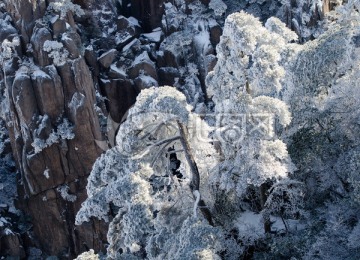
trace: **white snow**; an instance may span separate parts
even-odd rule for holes
[[[47,178],[45,179],[49,179],[50,175],[49,177],[50,170],[48,169],[46,169],[43,173],[43,175]]]
[[[9,223],[4,217],[0,217],[0,227],[3,227],[4,225]]]
[[[196,26],[198,28],[200,28],[200,32],[194,37],[194,41],[197,47],[201,52],[204,55],[206,55],[208,51],[211,46],[210,39],[209,31],[207,29],[208,24],[203,21],[199,21]]]
[[[34,71],[33,72],[31,76],[32,79],[42,78],[46,78],[51,79],[51,78],[48,74],[43,71],[39,69],[38,69]]]
[[[162,31],[154,31],[150,33],[142,34],[142,36],[148,39],[152,42],[160,42],[162,33]]]
[[[250,233],[253,238],[262,236],[264,232],[263,228],[262,219],[263,218],[261,214],[257,214],[253,212],[248,211],[244,211],[241,215],[237,220],[235,224],[240,234],[244,234],[244,236],[246,236]]]
[[[72,98],[69,104],[68,103],[68,107],[75,111],[79,108],[84,105],[85,101],[85,96],[82,94],[78,92],[76,92],[72,97]]]
[[[8,228],[6,228],[4,233],[6,234],[4,235],[14,235],[14,232]]]
[[[50,23],[54,24],[59,18],[59,15],[57,15],[53,16],[50,20]]]
[[[76,201],[77,197],[76,195],[69,194],[68,192],[70,188],[66,184],[59,186],[56,190],[58,191],[63,199],[67,201],[74,202]]]
[[[110,53],[112,53],[116,52],[116,49],[110,49],[110,50],[102,54],[98,59],[99,61],[101,59]]]
[[[122,51],[124,52],[128,50],[130,47],[131,49],[131,46],[137,42],[137,39],[135,39],[133,40],[125,46],[123,47]]]
[[[131,23],[131,24],[135,26],[139,26],[140,28],[140,25],[137,19],[133,17],[130,17],[126,19]]]
[[[93,45],[89,44],[85,49],[91,51],[93,51]]]
[[[143,82],[145,86],[150,87],[154,87],[152,86],[158,87],[158,82],[152,77],[147,75],[141,74],[140,73],[139,77]]]
[[[66,41],[71,41],[72,40],[67,33],[63,33],[61,39],[61,40]]]
[[[116,44],[120,44],[123,43],[132,38],[132,35],[128,32],[123,32],[121,33],[116,33],[115,40]]]
[[[142,53],[134,59],[132,66],[133,64],[133,66],[140,63],[144,62],[144,61],[149,63],[153,63],[149,57],[147,52],[145,51]]]
[[[105,83],[110,83],[110,80],[106,79],[102,79],[101,77],[100,81],[101,79],[101,82],[107,84]]]
[[[127,76],[126,72],[121,68],[117,67],[116,64],[111,64],[110,69],[126,78]]]

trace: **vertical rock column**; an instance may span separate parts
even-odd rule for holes
[[[32,52],[25,55],[32,56],[34,63],[21,52],[22,62],[17,70],[7,76],[6,102],[8,109],[6,116],[14,157],[21,174],[21,184],[19,194],[19,205],[31,218],[35,239],[30,246],[36,246],[48,255],[55,255],[66,258],[73,257],[91,247],[97,251],[104,249],[103,245],[106,240],[107,225],[98,221],[94,221],[81,226],[74,226],[75,215],[86,197],[86,179],[96,158],[100,155],[101,149],[97,147],[95,140],[101,140],[101,133],[97,115],[94,109],[95,99],[94,86],[91,73],[81,54],[81,40],[74,27],[64,26],[65,22],[54,15],[52,21],[35,23],[36,18],[41,17],[41,10],[45,10],[42,4],[38,5],[39,1],[8,1],[6,6],[8,11],[17,10],[13,13],[14,25],[21,36],[22,46],[31,46]],[[68,57],[64,62],[55,64],[49,53],[44,51],[43,47],[45,40],[54,40],[55,33],[64,46],[62,52],[68,51]],[[26,13],[26,17],[17,15],[22,10]],[[72,18],[72,14],[68,12],[67,19]]]

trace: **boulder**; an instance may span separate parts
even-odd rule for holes
[[[62,33],[66,32],[66,22],[62,19],[59,18],[59,15],[55,15],[50,19],[50,23],[53,34],[53,36],[56,40]]]
[[[22,71],[18,71],[15,78],[11,88],[11,93],[12,101],[15,107],[17,116],[18,116],[18,120],[28,126],[34,122],[34,116],[38,115],[37,102],[34,92],[31,77],[27,73]]]
[[[139,75],[134,81],[135,85],[137,90],[141,91],[143,89],[149,88],[154,86],[157,87],[159,86],[158,82],[153,78],[151,76],[143,75]]]
[[[119,52],[115,49],[112,49],[102,54],[98,59],[98,61],[102,67],[106,69],[110,67],[110,66],[113,62],[116,57],[116,56],[118,53]]]
[[[124,79],[124,80],[128,78],[128,75],[126,74],[126,70],[125,70],[121,67],[117,67],[119,66],[115,63],[113,64],[111,64],[110,69],[108,73],[109,78],[114,79]]]
[[[214,48],[220,41],[220,37],[222,34],[222,29],[220,25],[215,21],[214,20],[210,22],[209,23],[210,41]]]
[[[146,1],[140,0],[131,0],[131,14],[140,21],[142,22],[143,28],[146,32],[150,32],[155,28],[161,26],[161,20],[164,9],[163,4],[166,0],[150,0]]]
[[[204,60],[205,73],[206,75],[213,70],[217,62],[217,59],[215,55],[211,54],[206,56],[205,56]]]
[[[77,58],[81,55],[80,51],[82,47],[80,36],[75,32],[68,32],[63,34],[62,33],[61,41],[66,49],[67,49],[69,53],[69,57],[72,59],[76,59]]]
[[[107,98],[106,103],[109,113],[111,117],[115,122],[120,123],[122,118],[130,107],[135,103],[137,95],[138,95],[139,91],[133,84],[130,80],[116,79],[117,80],[101,79],[100,82],[100,86],[103,92]]]
[[[4,256],[8,256],[7,257],[6,259],[10,259],[17,258],[21,259],[25,258],[25,251],[22,245],[22,242],[19,234],[14,233],[14,232],[7,228],[1,232],[0,235],[0,255]]]
[[[31,40],[30,40],[32,45],[34,60],[34,62],[40,66],[44,67],[45,66],[50,65],[50,60],[47,52],[43,50],[44,42],[47,40],[52,40],[52,36],[49,30],[43,27],[36,27],[33,34],[32,33]]]
[[[132,41],[135,37],[139,36],[140,32],[141,32],[141,28],[139,24],[138,20],[133,17],[126,18],[123,16],[119,16],[116,21],[117,29],[117,31],[115,35],[115,40],[117,47],[119,50]]]
[[[153,31],[154,32],[149,33],[141,34],[140,38],[144,44],[151,43],[160,43],[163,37],[163,34],[160,28],[158,28]]]
[[[88,66],[89,66],[91,71],[92,71],[93,76],[98,77],[99,75],[99,66],[97,61],[97,57],[95,52],[93,49],[92,45],[89,45],[89,46],[85,48],[84,57]]]
[[[135,79],[137,77],[141,74],[142,74],[150,76],[156,80],[157,80],[157,73],[155,64],[149,57],[148,53],[145,51],[138,56],[137,56],[133,62],[132,66],[129,68],[128,73],[131,79]]]
[[[178,69],[171,67],[163,67],[158,70],[159,80],[159,85],[163,86],[164,85],[173,86],[175,83],[176,78],[180,78],[180,73]]]
[[[64,109],[64,96],[63,92],[61,79],[54,65],[51,65],[46,67],[47,72],[43,71],[39,69],[32,72],[31,77],[37,104],[39,110],[42,115],[48,115],[53,123],[54,123],[62,113]]]

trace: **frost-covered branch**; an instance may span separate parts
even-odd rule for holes
[[[199,205],[201,211],[203,215],[210,225],[214,225],[211,214],[210,210],[207,207],[204,201],[200,199],[200,193],[199,194],[200,186],[200,174],[196,163],[191,150],[188,136],[184,127],[178,120],[177,124],[179,128],[180,136],[181,136],[180,141],[183,147],[186,160],[190,168],[192,176],[191,179],[190,187],[196,200],[198,200],[199,198],[199,202],[195,205]]]
[[[63,19],[67,16],[68,12],[71,12],[78,16],[81,16],[85,14],[85,13],[79,5],[75,4],[72,3],[71,0],[57,0],[55,1],[50,3],[48,7],[48,10],[54,10],[54,11],[59,13],[60,14],[60,18]]]
[[[64,47],[62,43],[57,41],[52,41],[46,40],[44,43],[43,50],[49,53],[49,57],[53,58],[53,63],[57,66],[61,66],[65,64],[69,55],[69,53]]]
[[[194,214],[195,219],[197,216],[197,210],[201,197],[200,192],[198,190],[194,190],[193,193],[193,194],[195,198],[194,209],[193,208]]]

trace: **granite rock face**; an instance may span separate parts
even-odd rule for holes
[[[6,6],[8,13],[13,14],[12,19],[13,23],[8,23],[9,30],[2,33],[0,41],[11,40],[15,37],[21,38],[21,44],[14,54],[22,59],[16,70],[10,70],[0,78],[6,77],[5,92],[7,97],[3,101],[8,108],[4,113],[11,142],[12,151],[20,173],[18,206],[31,220],[34,242],[30,245],[26,243],[26,239],[21,239],[22,234],[2,236],[2,243],[6,248],[4,254],[23,257],[27,247],[33,246],[42,250],[44,255],[56,255],[62,257],[72,257],[89,248],[103,251],[106,240],[106,224],[95,220],[85,226],[74,226],[75,214],[86,197],[86,178],[90,172],[93,163],[102,151],[96,144],[95,140],[102,140],[98,115],[94,108],[96,102],[94,82],[90,70],[81,53],[81,39],[75,28],[63,26],[66,21],[56,21],[51,29],[41,18],[45,10],[45,1],[32,1],[7,1]],[[43,48],[45,42],[56,40],[64,46],[60,51],[68,53],[68,57],[63,64],[54,65],[55,57]],[[5,66],[14,66],[18,60],[14,56]],[[4,13],[3,22],[10,20]],[[15,248],[23,248],[22,251],[15,252]],[[21,15],[16,11],[21,10]]]

